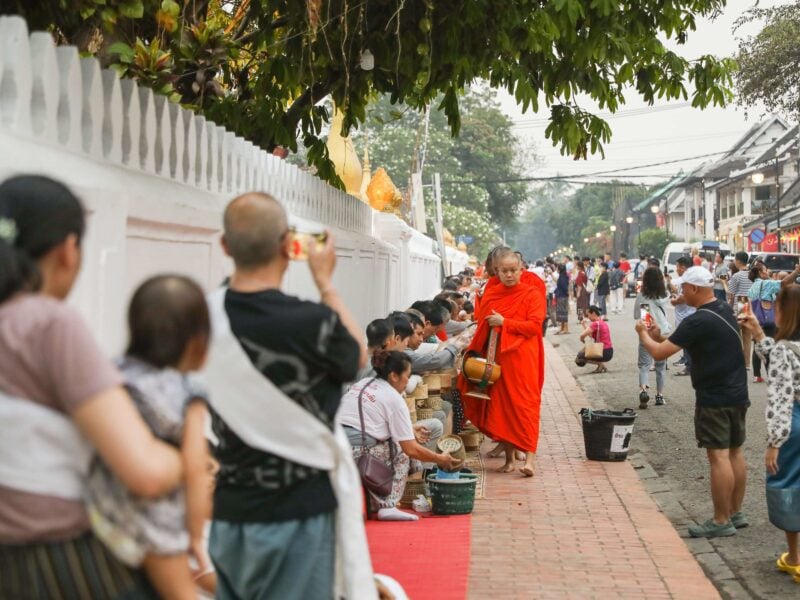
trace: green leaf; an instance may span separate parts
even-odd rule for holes
[[[144,13],[144,5],[142,0],[128,0],[119,6],[119,14],[122,16],[133,19],[139,19],[143,17]]]
[[[119,41],[109,46],[108,53],[114,55],[118,55],[121,61],[125,62],[129,62],[133,60],[135,54],[134,50],[131,46],[124,42]]]

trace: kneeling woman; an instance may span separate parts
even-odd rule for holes
[[[602,320],[601,309],[596,306],[590,306],[586,313],[589,320],[588,327],[580,334],[580,341],[583,342],[587,338],[591,338],[594,342],[603,344],[603,348],[602,357],[587,359],[583,350],[578,353],[575,363],[579,366],[584,366],[588,363],[598,366],[592,374],[608,372],[604,364],[612,359],[613,355],[613,347],[611,339],[610,329],[608,323]]]
[[[415,433],[408,408],[401,394],[406,387],[411,373],[411,360],[405,353],[396,351],[379,351],[372,356],[372,364],[377,376],[363,379],[352,386],[343,397],[337,418],[343,426],[353,448],[353,455],[356,460],[366,452],[393,468],[394,478],[391,493],[386,497],[380,497],[369,491],[369,512],[377,511],[378,520],[417,520],[416,516],[400,511],[396,506],[403,494],[411,465],[411,459],[424,462],[432,462],[443,468],[454,470],[461,461],[447,454],[438,454],[422,446],[417,440],[418,434],[425,443],[426,432],[422,430]],[[415,472],[420,466],[415,464]]]

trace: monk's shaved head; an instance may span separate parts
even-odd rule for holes
[[[238,268],[250,269],[266,265],[279,256],[281,243],[288,230],[288,223],[286,213],[278,201],[270,195],[259,192],[250,192],[233,199],[228,205],[224,214],[224,240],[229,254]]]

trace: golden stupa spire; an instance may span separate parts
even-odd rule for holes
[[[334,106],[334,116],[326,144],[330,159],[333,163],[337,174],[343,182],[347,193],[360,198],[362,179],[361,166],[350,136],[345,137],[341,135],[344,114]]]
[[[369,156],[369,147],[368,136],[364,135],[364,150],[362,170],[362,177],[360,189],[360,197],[362,201],[369,203],[367,192],[371,179],[371,166]]]

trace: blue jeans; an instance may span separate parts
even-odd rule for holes
[[[335,534],[334,513],[330,512],[300,520],[266,523],[243,523],[213,520],[211,529],[209,551],[218,576],[216,600],[301,600],[312,599],[331,600],[334,596]]]

